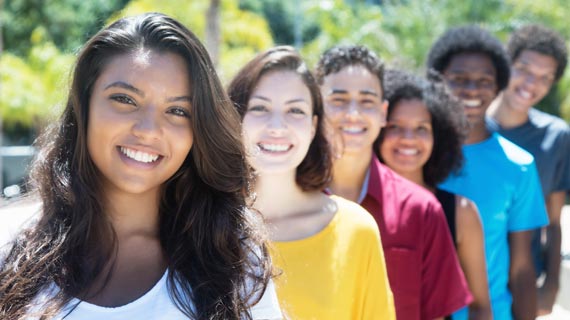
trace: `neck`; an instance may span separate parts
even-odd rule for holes
[[[403,177],[429,190],[431,190],[431,188],[426,184],[424,179],[423,177],[423,173],[422,168],[419,168],[419,170],[407,172],[396,172],[399,174]]]
[[[352,201],[357,202],[371,161],[372,157],[372,149],[370,149],[360,153],[344,153],[340,158],[335,160],[333,167],[333,180],[330,187],[333,193]]]
[[[482,123],[478,123],[470,127],[469,133],[464,143],[465,144],[471,144],[478,143],[485,140],[489,138],[491,134],[487,128],[484,121],[480,122]]]
[[[144,194],[138,194],[136,195],[123,193],[117,194],[108,194],[105,208],[119,240],[133,235],[141,235],[158,238],[159,234],[159,212],[160,192],[155,191]]]
[[[304,192],[297,184],[295,178],[295,171],[278,174],[262,174],[258,175],[255,184],[256,199],[252,206],[261,212],[266,220],[272,220],[286,218],[297,214],[301,208],[306,207],[307,201],[314,193],[310,192]]]
[[[528,112],[523,112],[513,107],[502,92],[493,102],[486,113],[491,117],[503,128],[507,129],[517,127],[525,123],[528,119]]]

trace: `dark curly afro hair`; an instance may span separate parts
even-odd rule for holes
[[[432,153],[423,168],[424,181],[429,186],[435,188],[437,184],[443,182],[450,173],[455,173],[462,168],[464,159],[462,149],[462,145],[466,136],[467,123],[464,114],[461,103],[447,88],[440,77],[433,73],[429,74],[429,80],[424,79],[405,71],[389,69],[385,74],[384,80],[386,89],[385,96],[389,103],[387,115],[388,122],[399,102],[403,100],[420,100],[425,104],[431,116],[434,142]],[[374,151],[380,160],[384,162],[380,153],[380,146],[384,138],[384,131],[382,131],[374,144]]]
[[[377,57],[375,53],[364,46],[358,45],[350,45],[348,46],[336,46],[325,51],[321,56],[317,64],[315,71],[315,76],[319,84],[322,85],[325,77],[330,74],[339,72],[345,67],[353,65],[362,65],[372,73],[378,77],[382,91],[384,92],[383,80],[384,68],[384,64],[381,59]]]
[[[467,52],[482,53],[488,55],[492,61],[496,70],[497,78],[498,91],[500,91],[508,85],[510,74],[510,61],[504,48],[500,41],[487,31],[475,25],[469,25],[460,27],[453,28],[444,33],[433,45],[428,55],[427,62],[427,70],[432,69],[440,73],[446,69],[451,59],[454,55]]]
[[[555,76],[555,81],[558,81],[564,73],[567,64],[568,52],[564,38],[557,32],[542,25],[534,24],[521,27],[512,33],[507,45],[507,51],[513,63],[523,51],[526,50],[534,51],[551,57],[555,59],[557,63],[557,68]]]

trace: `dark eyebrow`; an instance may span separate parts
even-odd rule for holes
[[[377,97],[378,97],[378,94],[372,90],[363,90],[359,91],[361,93],[359,94],[367,95],[371,95]]]
[[[338,94],[348,94],[348,91],[343,89],[331,89],[329,93],[328,93],[329,95]]]
[[[301,98],[295,98],[297,99],[293,99],[286,101],[286,104],[288,104],[300,102],[308,103],[305,99]]]
[[[192,100],[190,96],[180,96],[178,97],[169,98],[168,97],[167,102],[176,102],[180,101],[191,102]]]
[[[116,87],[125,89],[133,92],[143,97],[145,96],[144,92],[141,90],[137,88],[132,85],[122,81],[116,81],[106,86],[105,89],[106,90],[110,88]]]
[[[254,96],[253,96],[249,99],[254,99],[254,98],[262,100],[269,102],[270,102],[272,101],[268,98],[262,96],[256,95]]]

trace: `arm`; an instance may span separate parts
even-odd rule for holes
[[[463,197],[456,196],[456,219],[457,241],[457,249],[460,262],[465,275],[474,300],[469,306],[469,319],[492,319],[490,300],[485,258],[484,239],[482,226],[476,205],[471,201]]]
[[[531,245],[532,231],[523,231],[521,232],[513,232],[509,233],[510,262],[509,285],[513,299],[512,310],[514,319],[534,319],[536,314],[536,300],[535,277],[535,272],[533,262],[531,256]]]
[[[546,230],[547,242],[546,263],[547,267],[545,280],[543,285],[538,289],[538,315],[546,315],[551,313],[559,287],[559,278],[561,259],[560,255],[561,249],[561,234],[560,219],[563,206],[565,202],[566,191],[558,191],[547,196],[546,203],[550,223]]]

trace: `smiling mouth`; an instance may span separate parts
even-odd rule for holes
[[[258,143],[257,145],[262,151],[276,153],[286,152],[290,150],[293,146],[294,145],[288,144],[276,144]]]
[[[523,89],[518,89],[520,90],[517,90],[518,95],[524,99],[526,99],[528,100],[532,98],[532,94],[529,92]]]
[[[413,156],[419,154],[419,150],[418,149],[406,148],[398,148],[400,149],[396,149],[397,153],[408,156]]]
[[[364,133],[366,130],[366,128],[358,126],[342,126],[341,129],[341,131],[346,133],[353,134],[357,134]]]
[[[462,101],[463,105],[468,108],[477,108],[481,106],[482,105],[482,101],[478,99],[465,99],[463,100]]]
[[[126,156],[127,157],[136,161],[144,163],[151,163],[157,161],[161,156],[157,154],[153,154],[136,150],[124,147],[120,147],[120,152]]]

